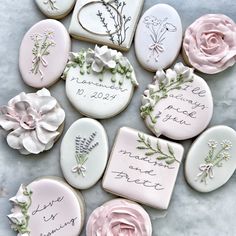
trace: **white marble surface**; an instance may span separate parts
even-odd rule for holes
[[[187,184],[181,167],[171,204],[165,218],[159,218],[160,214],[154,209],[147,208],[152,219],[154,235],[163,236],[232,236],[236,235],[236,226],[235,222],[236,214],[236,173],[225,186],[210,194],[201,194],[191,189]],[[1,78],[0,89],[0,105],[6,104],[9,99],[22,91],[28,92],[36,91],[24,84],[18,71],[18,52],[21,41],[25,33],[34,23],[45,18],[38,10],[33,0],[17,0],[5,1],[1,0],[0,9],[0,74]],[[11,206],[8,202],[8,198],[14,195],[21,183],[28,183],[38,177],[45,175],[63,176],[59,164],[59,150],[61,139],[52,150],[41,155],[24,157],[8,147],[1,131],[0,140],[0,236],[11,236],[16,235],[10,228],[6,216],[10,210]],[[214,116],[210,125],[224,124],[236,129],[235,117],[236,111],[236,66],[223,73],[213,76],[202,75],[207,81],[213,93],[215,109]],[[111,147],[117,131],[121,126],[129,126],[149,133],[139,115],[140,97],[153,75],[140,67],[136,59],[132,48],[127,55],[131,61],[137,73],[140,86],[136,91],[129,108],[114,118],[102,121],[109,135],[109,142]],[[224,13],[236,21],[236,1],[232,0],[185,0],[165,0],[161,2],[172,4],[178,11],[182,18],[184,29],[197,18],[206,13]],[[60,81],[49,89],[66,110],[66,125],[65,130],[77,119],[81,116],[70,104],[65,95],[64,88],[64,81]],[[87,216],[97,207],[114,196],[104,192],[99,182],[95,187],[83,192],[87,207]],[[74,40],[72,49],[76,51],[81,48],[93,47],[94,45]],[[145,9],[161,1],[153,0],[145,0]],[[187,150],[192,140],[182,142]],[[63,22],[68,28],[71,14]],[[85,236],[85,230],[81,235]]]

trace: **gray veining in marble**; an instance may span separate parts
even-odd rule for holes
[[[187,184],[184,177],[182,164],[178,177],[172,200],[166,216],[162,218],[157,210],[148,208],[153,224],[153,235],[162,236],[236,236],[236,178],[235,174],[225,186],[210,194],[201,194],[191,189]],[[18,52],[21,41],[27,30],[35,23],[45,18],[38,10],[33,0],[0,0],[0,98],[0,105],[6,104],[9,99],[23,91],[27,92],[36,91],[24,84],[18,71]],[[16,235],[10,228],[6,216],[10,210],[11,206],[8,202],[8,198],[14,195],[21,183],[28,183],[40,176],[51,175],[62,176],[59,164],[59,155],[60,139],[52,150],[37,156],[22,156],[8,147],[1,131],[0,140],[0,236],[11,236]],[[236,111],[236,66],[215,76],[201,75],[208,83],[213,92],[215,109],[214,116],[210,125],[226,124],[236,129],[235,117]],[[108,133],[111,148],[117,130],[122,126],[129,126],[150,133],[142,121],[139,114],[140,96],[151,80],[153,75],[140,67],[136,59],[133,48],[126,54],[131,61],[137,73],[140,86],[136,91],[129,107],[121,114],[114,118],[102,121]],[[182,18],[184,29],[197,18],[206,13],[224,13],[236,21],[236,1],[232,0],[184,0],[163,0],[162,3],[169,3],[177,9]],[[64,81],[60,81],[49,89],[66,110],[66,124],[65,131],[76,120],[82,116],[70,105],[64,91]],[[87,216],[97,207],[112,197],[101,189],[101,182],[94,187],[83,192],[87,207]],[[76,51],[81,48],[94,47],[90,44],[73,40],[73,50]],[[145,0],[144,10],[161,1],[154,0]],[[187,152],[192,140],[182,142]],[[71,15],[62,21],[68,28]],[[85,230],[81,235],[85,236]]]

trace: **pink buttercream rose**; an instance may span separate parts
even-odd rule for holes
[[[58,129],[63,123],[65,118],[65,114],[64,110],[60,107],[55,98],[51,97],[50,93],[47,89],[43,89],[35,93],[28,93],[30,94],[22,93],[20,94],[10,100],[7,105],[0,108],[0,126],[5,130],[10,132],[7,136],[7,141],[10,147],[19,150],[21,154],[31,154],[29,153],[37,154],[46,150],[49,150],[53,145],[56,139],[59,135]]]
[[[97,235],[102,236],[152,236],[152,228],[150,219],[146,211],[142,207],[135,203],[122,199],[116,199],[111,201],[110,201],[95,210],[90,216],[87,224],[86,233],[87,236],[93,236]]]
[[[222,71],[235,64],[236,58],[236,25],[233,20],[228,17],[224,15],[218,14],[209,14],[201,17],[188,27],[185,34],[183,45],[184,52],[190,64],[198,70],[204,73],[210,74],[214,74]]]

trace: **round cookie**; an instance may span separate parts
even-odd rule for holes
[[[30,86],[36,88],[41,88],[50,86],[60,79],[60,77],[64,70],[68,60],[68,56],[71,48],[71,42],[70,37],[65,27],[58,21],[49,19],[38,22],[25,34],[20,47],[19,58],[19,66],[22,77],[25,83]]]
[[[68,15],[70,13],[74,6],[76,1],[74,0],[35,0],[36,3],[39,8],[43,14],[45,14],[47,17],[57,19],[61,19]]]
[[[173,69],[169,69],[165,72],[161,70],[157,71],[153,84],[150,84],[142,97],[142,105],[140,109],[142,118],[143,118],[148,128],[157,136],[162,135],[175,140],[183,140],[191,138],[202,132],[208,125],[212,117],[213,111],[213,100],[211,92],[206,82],[200,77],[193,73],[193,69],[185,66],[181,63],[177,63]]]
[[[105,129],[103,127],[98,121],[88,118],[82,118],[73,123],[65,135],[62,142],[61,147],[61,157],[60,161],[63,174],[68,183],[74,187],[80,189],[85,189],[89,188],[95,184],[101,177],[105,169],[108,158],[108,141]]]
[[[17,232],[18,232],[18,236],[53,235],[62,236],[67,235],[74,236],[78,236],[80,233],[84,223],[84,201],[82,195],[78,192],[74,191],[71,187],[66,184],[62,179],[54,177],[48,177],[46,178],[41,178],[34,181],[27,186],[21,185],[15,197],[11,198],[10,200],[13,204],[12,212],[8,217],[11,223],[11,228]]]
[[[141,65],[146,69],[153,72],[159,69],[164,69],[170,66],[177,57],[179,53],[181,47],[182,41],[182,25],[180,17],[176,10],[172,7],[166,4],[156,4],[156,5],[147,10],[142,17],[139,22],[136,33],[135,40],[135,50],[137,58]]]
[[[134,91],[134,87],[138,85],[133,68],[127,58],[115,50],[110,49],[106,46],[100,47],[96,46],[94,50],[90,49],[86,51],[83,50],[78,53],[72,53],[64,73],[63,78],[66,79],[66,92],[67,96],[70,101],[78,111],[87,116],[97,119],[103,119],[113,117],[125,109],[130,102]]]
[[[141,206],[134,202],[123,199],[115,199],[106,203],[93,211],[88,220],[86,230],[86,235],[88,236],[101,235],[99,236],[114,235],[145,236],[152,236],[152,227],[150,218],[148,214]]]
[[[210,192],[219,188],[225,184],[229,180],[233,174],[236,168],[236,157],[235,159],[236,147],[235,145],[236,141],[236,132],[231,128],[227,126],[215,126],[210,128],[198,137],[193,144],[190,149],[187,156],[185,166],[185,173],[186,179],[190,186],[196,190],[200,192]]]
[[[193,67],[202,72],[208,74],[215,74],[223,71],[229,67],[234,65],[236,61],[236,25],[234,21],[228,17],[224,15],[220,14],[208,14],[199,18],[188,27],[185,33],[183,44],[183,54],[185,61]]]
[[[31,154],[38,154],[44,151],[48,150],[52,148],[54,144],[60,136],[62,132],[64,127],[65,113],[55,98],[51,96],[50,92],[46,89],[42,89],[35,93],[29,93],[27,94],[23,92],[13,98],[9,101],[7,105],[0,107],[0,127],[8,132],[7,139],[8,145],[12,148],[18,150],[22,154],[26,155]]]

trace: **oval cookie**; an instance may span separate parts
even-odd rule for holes
[[[11,228],[17,231],[19,236],[42,235],[53,235],[62,236],[66,235],[75,236],[79,235],[84,223],[84,201],[81,195],[77,192],[76,192],[69,186],[59,178],[41,178],[34,181],[27,186],[21,185],[15,197],[10,199],[14,206],[11,212],[12,212],[8,217],[11,223]]]
[[[64,176],[68,183],[76,188],[81,189],[85,189],[89,188],[95,184],[101,177],[105,169],[108,157],[108,141],[105,129],[103,127],[98,121],[88,118],[82,118],[73,123],[67,132],[62,142],[61,147],[61,166]]]
[[[19,56],[19,66],[21,74],[23,79],[26,84],[32,87],[39,88],[48,87],[55,83],[60,77],[64,70],[67,63],[69,53],[71,46],[71,41],[68,33],[65,27],[59,21],[48,19],[39,22],[32,27],[25,35],[21,44]]]
[[[102,235],[100,236],[111,235],[115,235],[144,236],[152,236],[152,226],[150,218],[147,212],[141,206],[134,202],[128,200],[122,199],[115,199],[106,203],[93,211],[88,220],[86,231],[86,235],[89,236]]]
[[[115,50],[110,49],[106,46],[100,47],[96,46],[94,50],[90,49],[86,51],[81,51],[78,53],[72,53],[71,55],[63,76],[66,80],[66,93],[70,101],[78,111],[87,116],[98,119],[102,119],[109,118],[116,115],[125,109],[128,105],[132,97],[135,85],[138,85],[133,68],[127,58]]]
[[[140,20],[137,29],[135,39],[135,50],[137,58],[141,65],[146,69],[151,71],[155,71],[159,69],[164,69],[171,65],[178,55],[181,47],[182,41],[182,25],[180,17],[176,10],[172,7],[166,4],[157,4],[146,11]]]
[[[213,111],[213,101],[211,92],[206,82],[200,77],[193,73],[192,69],[183,65],[182,63],[177,63],[173,69],[169,69],[165,72],[161,70],[157,72],[154,78],[154,83],[149,85],[142,98],[141,115],[149,129],[157,136],[162,135],[175,140],[183,140],[191,138],[202,132],[208,125],[212,117]]]
[[[45,14],[47,17],[57,19],[61,19],[68,15],[73,8],[75,3],[75,0],[35,0],[36,3],[39,8],[43,14]]]
[[[210,128],[198,137],[191,147],[187,156],[185,166],[185,174],[187,181],[191,187],[200,192],[210,192],[217,189],[222,186],[230,179],[234,172],[236,168],[236,157],[235,159],[236,147],[235,145],[236,141],[236,132],[232,128],[225,126],[216,126]]]

